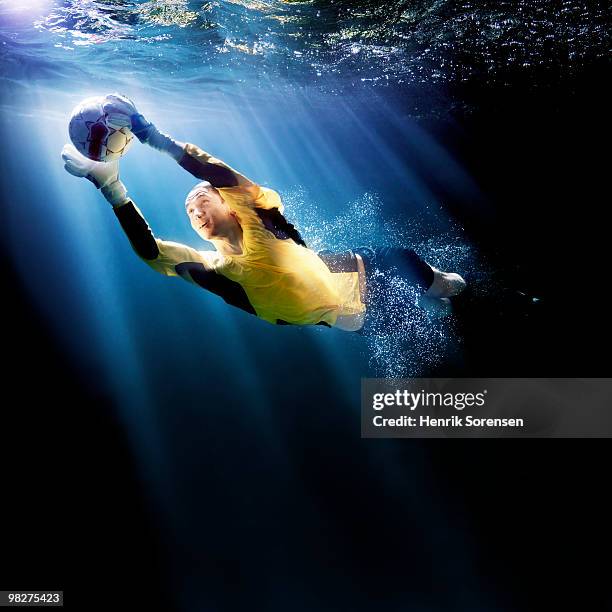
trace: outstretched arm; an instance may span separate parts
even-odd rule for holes
[[[118,161],[106,163],[93,161],[84,157],[71,145],[66,145],[62,152],[65,168],[70,174],[90,180],[101,192],[107,201],[111,204],[123,230],[136,254],[140,257],[153,269],[168,276],[180,275],[187,280],[194,280],[179,273],[183,264],[196,263],[208,269],[209,265],[202,252],[182,244],[161,240],[155,237],[139,209],[127,195],[127,190],[118,177]]]
[[[71,145],[66,145],[62,152],[65,168],[70,174],[90,180],[102,193],[105,198],[113,207],[115,213],[135,252],[153,269],[168,276],[178,276],[219,296],[227,303],[251,314],[257,314],[241,284],[215,272],[224,259],[215,251],[201,252],[182,244],[156,239],[143,216],[135,205],[127,196],[127,191],[119,179],[118,172],[118,162],[103,163],[91,161],[83,156]]]
[[[138,139],[159,151],[167,153],[172,157],[186,170],[198,179],[207,181],[217,188],[223,188],[240,186],[247,187],[255,186],[253,182],[220,160],[210,155],[195,145],[182,143],[159,131],[154,124],[147,120],[137,110],[133,102],[126,97],[118,94],[106,95],[105,110],[113,119],[115,123],[122,122],[129,126]]]
[[[179,276],[193,282],[191,277],[180,272],[187,264],[197,264],[205,269],[209,268],[208,263],[202,253],[184,244],[163,240],[156,238],[141,212],[131,199],[113,207],[114,212],[134,251],[142,259],[154,270],[167,276]]]
[[[254,183],[219,159],[215,158],[195,145],[187,143],[184,147],[184,153],[179,162],[181,166],[195,177],[210,182],[212,186],[216,188],[235,187],[255,187]]]

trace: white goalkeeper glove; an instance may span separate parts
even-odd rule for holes
[[[107,162],[99,162],[91,160],[80,153],[77,150],[72,144],[67,144],[63,147],[62,154],[65,170],[74,176],[88,179],[99,189],[107,201],[114,207],[122,204],[127,201],[127,190],[123,184],[119,179],[119,167],[118,160]]]

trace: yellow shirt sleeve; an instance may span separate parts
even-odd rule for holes
[[[193,248],[183,244],[159,239],[155,239],[159,250],[159,254],[157,258],[153,260],[144,260],[151,268],[158,272],[167,276],[179,276],[176,270],[178,264],[193,262],[202,264],[206,269],[211,270],[215,268],[219,259],[219,254],[215,251],[199,251]]]

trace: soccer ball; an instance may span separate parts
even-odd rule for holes
[[[118,123],[117,119],[111,120],[105,109],[105,96],[89,98],[81,102],[72,112],[69,127],[70,138],[74,145],[80,153],[95,161],[109,162],[118,159],[127,152],[133,142],[133,134],[129,128]]]

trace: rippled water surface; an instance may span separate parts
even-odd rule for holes
[[[435,0],[380,2],[245,0],[190,2],[186,0],[150,0],[146,2],[75,0],[1,1],[2,74],[13,79],[96,78],[101,67],[119,81],[145,71],[152,85],[167,90],[169,81],[222,87],[238,81],[261,87],[304,86],[337,93],[370,85],[418,84],[422,87],[478,81],[487,84],[503,83],[515,71],[535,84],[545,70],[553,79],[578,70],[592,59],[607,57],[610,50],[609,3],[519,1],[479,2]]]

